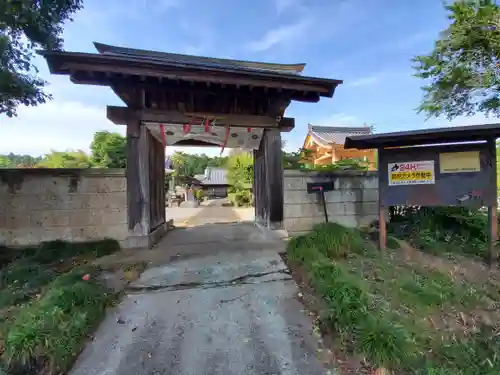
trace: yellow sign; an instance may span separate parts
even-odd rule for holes
[[[418,161],[414,162],[388,163],[389,182],[389,186],[407,185],[430,184],[435,184],[434,161]]]
[[[461,173],[480,172],[480,151],[468,151],[466,152],[440,153],[439,157],[440,169],[440,173]]]
[[[407,181],[410,183],[414,183],[418,181],[419,183],[423,183],[427,181],[433,183],[434,182],[432,171],[423,171],[419,172],[405,172],[393,173],[391,176],[391,182],[395,183],[396,182],[402,182]]]

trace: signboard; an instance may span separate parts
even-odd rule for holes
[[[489,150],[486,143],[479,144],[435,146],[401,148],[397,149],[379,149],[379,187],[380,201],[383,206],[454,206],[471,207],[492,206],[496,201],[497,193],[495,184],[491,184],[495,179],[496,167],[493,161],[495,156],[494,151]],[[478,172],[465,173],[474,170]]]
[[[393,163],[388,163],[388,168],[389,186],[411,185],[430,184],[435,184],[435,164],[433,160],[427,161],[408,161]]]
[[[461,173],[480,172],[480,151],[467,151],[465,152],[439,153],[440,173]]]

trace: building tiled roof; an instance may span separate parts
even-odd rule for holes
[[[199,175],[195,175],[194,178],[200,181],[202,185],[228,185],[227,178],[227,170],[223,168],[207,167],[204,174]]]
[[[120,56],[125,56],[143,60],[182,64],[216,68],[225,68],[241,70],[256,71],[267,71],[284,74],[300,74],[306,65],[302,63],[296,64],[288,64],[268,63],[228,59],[203,57],[145,50],[113,46],[100,43],[93,43],[100,54]]]
[[[345,144],[345,140],[348,136],[363,135],[369,135],[372,133],[372,129],[366,126],[360,127],[343,127],[323,126],[319,126],[309,125],[309,133],[315,142],[326,146],[327,145],[332,143],[339,144]]]

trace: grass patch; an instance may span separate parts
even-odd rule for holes
[[[97,281],[98,268],[85,265],[86,260],[111,253],[119,249],[118,242],[110,240],[97,242],[73,244],[60,241],[56,241],[25,249],[8,249],[8,256],[4,254],[3,266],[0,270],[0,335],[1,349],[0,364],[10,375],[43,373],[44,374],[60,374],[67,370],[84,345],[88,336],[100,321],[108,305],[114,301],[115,295],[108,290]],[[82,279],[85,274],[90,274],[89,280]]]
[[[51,268],[26,260],[19,260],[7,266],[0,270],[0,309],[26,301],[39,291],[41,287],[49,283],[57,274]]]
[[[331,223],[317,226],[308,234],[292,239],[289,243],[287,254],[293,268],[294,262],[307,271],[309,282],[324,304],[324,311],[320,314],[321,324],[335,331],[339,346],[351,353],[357,353],[368,359],[372,367],[384,367],[394,370],[399,374],[443,375],[447,374],[462,375],[491,375],[500,373],[500,343],[493,329],[473,320],[474,313],[483,308],[486,312],[487,307],[480,289],[485,287],[454,279],[449,275],[430,268],[415,266],[404,261],[397,250],[381,254],[357,231]]]
[[[20,373],[27,370],[54,373],[59,373],[67,370],[73,358],[80,352],[88,336],[102,317],[106,308],[113,300],[113,296],[91,277],[90,281],[85,281],[81,278],[89,270],[74,270],[69,274],[65,274],[58,277],[47,286],[47,292],[39,299],[26,306],[11,324],[6,333],[4,341],[4,351],[2,358],[8,369],[13,373]]]
[[[77,257],[86,256],[95,258],[107,255],[115,252],[120,249],[120,245],[116,240],[108,239],[75,243],[59,240],[43,242],[39,245],[19,248],[0,247],[0,269],[18,260],[29,260],[35,263],[42,264],[51,264],[68,260]]]
[[[459,254],[471,257],[477,257],[488,260],[488,218],[486,212],[460,207],[391,207],[390,214],[391,218],[388,228],[389,232],[395,237],[406,240],[416,247],[425,252],[435,255],[441,255],[447,253]]]

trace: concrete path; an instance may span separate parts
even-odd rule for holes
[[[254,208],[242,208],[222,206],[228,201],[223,199],[214,199],[216,200],[205,201],[201,206],[193,208],[185,207],[166,207],[166,219],[173,219],[175,226],[196,225],[203,223],[228,222],[241,221],[254,221]]]
[[[130,285],[122,302],[106,318],[70,373],[72,375],[208,375],[223,374],[227,375],[256,374],[316,375],[329,373],[316,357],[317,341],[312,334],[312,322],[296,297],[298,290],[278,252],[284,246],[278,239],[271,240],[256,228],[247,223],[234,224],[207,224],[196,227],[173,231],[166,236],[163,245],[172,249],[183,249],[189,257],[180,256],[173,262],[147,269],[136,282]]]

